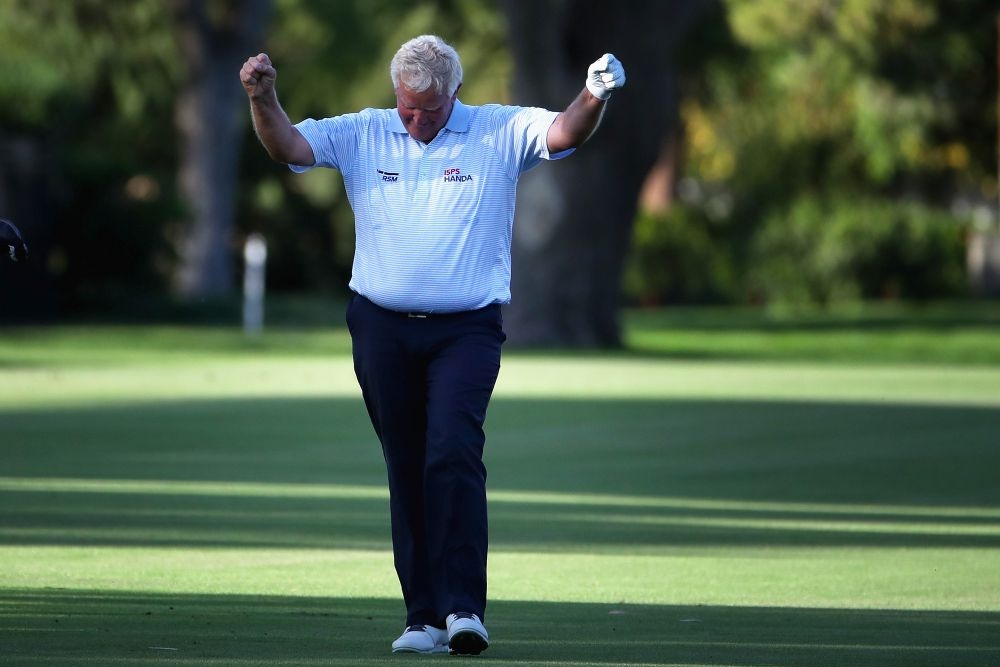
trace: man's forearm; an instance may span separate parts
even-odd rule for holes
[[[256,134],[270,156],[276,161],[303,166],[313,166],[315,159],[311,146],[293,125],[279,104],[275,90],[276,71],[266,53],[262,53],[248,58],[240,72],[240,79],[250,101],[252,121]]]
[[[272,159],[287,163],[294,162],[297,131],[278,102],[276,95],[272,94],[257,99],[251,98],[250,104],[253,126],[259,140]]]
[[[547,142],[550,153],[557,153],[580,146],[593,134],[602,119],[606,104],[613,91],[620,89],[625,84],[625,73],[621,63],[611,53],[606,53],[589,66],[584,89],[556,119],[548,131]]]
[[[550,153],[558,153],[582,145],[593,133],[599,125],[606,106],[606,101],[597,99],[585,87],[581,92],[565,110],[558,115],[549,130],[547,138]]]

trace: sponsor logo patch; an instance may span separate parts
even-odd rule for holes
[[[469,174],[462,174],[459,168],[454,167],[452,168],[448,168],[444,170],[443,181],[448,182],[464,183],[473,181],[473,175]]]

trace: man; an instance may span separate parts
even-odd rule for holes
[[[394,560],[407,612],[405,632],[391,645],[394,652],[478,654],[490,645],[483,622],[486,604],[487,520],[483,423],[499,369],[503,334],[500,305],[509,301],[511,237],[518,175],[545,159],[560,159],[582,144],[598,126],[610,93],[625,83],[623,67],[608,53],[589,66],[585,87],[563,112],[500,105],[466,106],[456,97],[464,79],[458,53],[437,36],[423,35],[404,43],[391,61],[390,74],[396,97],[396,109],[373,110],[292,124],[278,102],[275,87],[276,71],[265,53],[249,58],[240,71],[256,131],[269,155],[298,173],[317,166],[340,170],[355,217],[356,243],[350,287],[354,294],[347,311],[357,378],[387,465]]]

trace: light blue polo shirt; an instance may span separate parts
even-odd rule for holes
[[[355,217],[356,243],[350,288],[384,308],[400,311],[451,312],[470,310],[510,301],[511,241],[518,176],[544,159],[560,159],[573,151],[549,155],[545,135],[558,113],[543,109],[501,105],[467,106],[456,100],[449,121],[431,143],[425,145],[409,136],[396,109],[371,109],[321,120],[307,119],[295,125],[312,147],[317,166],[340,170]],[[299,173],[312,167],[290,167]]]

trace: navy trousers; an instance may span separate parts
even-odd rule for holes
[[[505,339],[499,305],[457,314],[406,314],[384,309],[355,294],[348,307],[347,320],[351,334],[355,372],[387,465],[394,561],[407,611],[406,625],[424,624],[443,628],[448,614],[467,611],[485,618],[488,535],[486,495],[486,470],[482,459],[485,442],[484,425],[488,405],[499,372],[501,346]]]

